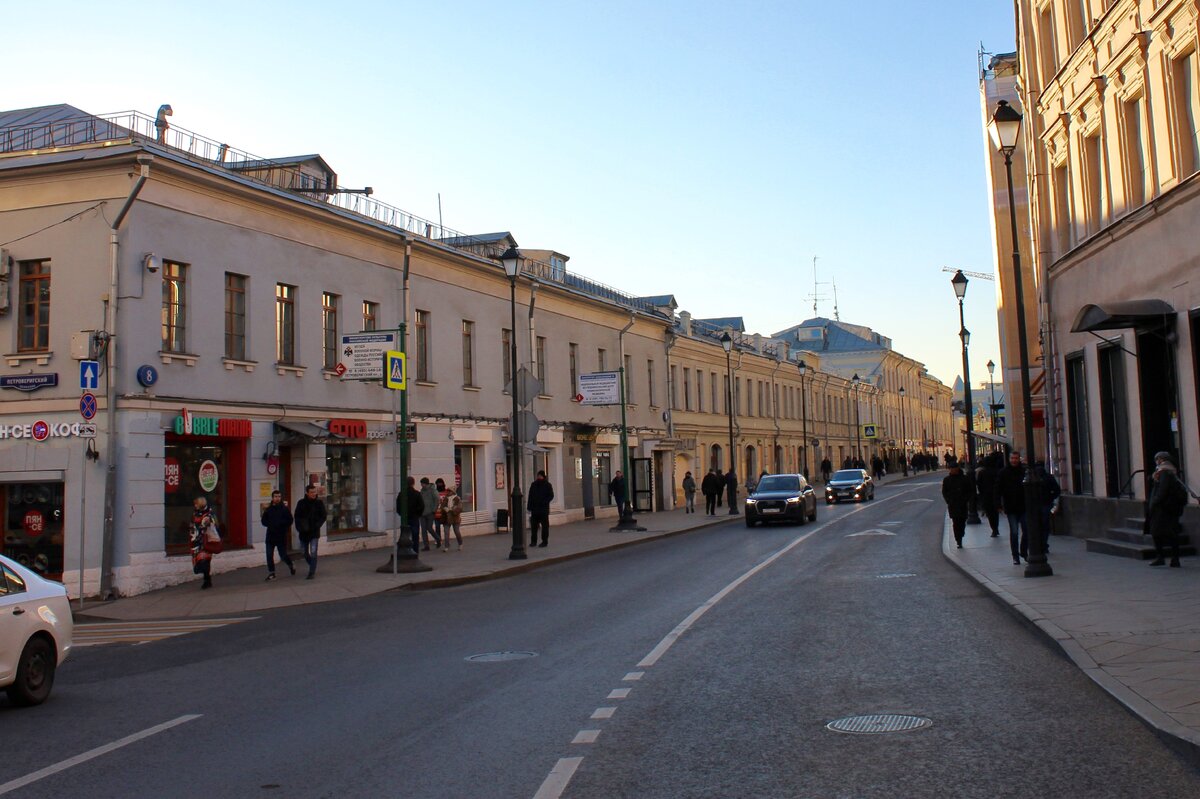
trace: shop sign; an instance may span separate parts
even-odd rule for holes
[[[193,416],[185,407],[179,416],[174,419],[173,430],[176,434],[185,435],[242,438],[249,438],[252,434],[252,425],[249,419],[233,419]]]
[[[173,457],[166,457],[164,460],[164,471],[165,493],[173,493],[178,490],[181,484],[181,466],[179,460]]]
[[[200,488],[205,492],[211,492],[218,486],[219,476],[218,468],[214,461],[210,460],[206,460],[201,463],[198,472],[198,480]]]
[[[17,439],[27,438],[42,441],[48,438],[60,438],[80,436],[83,428],[89,425],[78,423],[48,423],[43,420],[38,420],[29,424],[0,425],[0,440],[12,438]]]
[[[328,423],[328,430],[333,435],[339,436],[350,439],[366,439],[368,435],[367,425],[365,421],[348,419],[330,419]]]
[[[33,509],[25,512],[22,522],[22,526],[27,536],[32,538],[41,536],[45,530],[45,518],[41,511]]]
[[[26,392],[31,392],[46,387],[54,387],[58,385],[58,374],[54,373],[44,374],[10,375],[0,377],[0,389],[8,388]]]

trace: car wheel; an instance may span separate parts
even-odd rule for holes
[[[799,516],[797,520],[798,525],[802,526],[806,524],[806,518],[807,520],[806,514],[803,507]]]
[[[26,644],[19,661],[14,683],[7,688],[8,698],[13,704],[23,706],[38,705],[45,701],[49,694],[54,681],[55,671],[55,656],[53,644],[41,637],[32,639]]]
[[[747,528],[753,528],[757,522],[747,517],[745,523]]]
[[[808,517],[808,521],[815,522],[817,521],[817,507],[814,502],[812,513]]]

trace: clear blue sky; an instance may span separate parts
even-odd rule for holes
[[[440,192],[445,225],[467,233],[512,230],[521,246],[556,249],[570,256],[572,270],[636,295],[670,293],[696,317],[743,315],[750,331],[768,334],[812,315],[813,256],[823,284],[836,279],[840,318],[874,328],[948,384],[961,372],[956,304],[944,266],[993,272],[977,64],[980,42],[992,53],[1013,50],[1012,3],[953,0],[915,4],[867,0],[852,7],[827,2],[576,2],[244,2],[104,4],[66,0],[47,10],[28,3],[5,8],[6,52],[11,71],[0,104],[9,109],[66,102],[95,113],[174,107],[174,124],[264,157],[320,152],[348,187],[373,186],[382,201],[436,221]],[[976,279],[966,296],[974,381],[986,378],[985,361],[998,358],[994,284]],[[819,312],[833,316],[832,291],[823,285]]]

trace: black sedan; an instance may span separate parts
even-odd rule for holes
[[[803,524],[807,521],[817,521],[816,493],[802,474],[763,475],[753,492],[745,501],[745,519],[747,527],[754,527],[758,522],[787,521]]]
[[[843,469],[834,473],[825,487],[825,499],[827,504],[832,504],[839,501],[860,501],[873,500],[875,496],[875,490],[873,481],[869,473],[863,469]]]

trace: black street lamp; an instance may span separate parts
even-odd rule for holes
[[[807,409],[805,387],[805,378],[808,367],[805,361],[802,358],[797,365],[800,377],[801,383],[802,415],[802,435],[803,439],[802,452],[802,466],[801,470],[807,481],[809,476],[808,463],[808,450],[809,441],[807,435]]]
[[[905,389],[902,385],[898,390],[900,401],[900,415],[902,439],[902,455],[901,459],[902,471],[903,476],[908,477],[908,461],[906,432],[904,409]]]
[[[935,444],[936,432],[934,413],[934,396],[930,395],[927,401],[929,406],[930,412],[929,430],[927,431],[932,434],[928,436],[928,444],[923,443],[923,447],[927,445],[933,450],[933,453],[936,459],[936,448]]]
[[[990,358],[986,365],[989,373],[990,407],[990,431],[992,435],[996,435],[996,412],[994,374],[995,364]]]
[[[1053,573],[1046,556],[1044,538],[1039,512],[1042,502],[1041,484],[1033,476],[1034,450],[1032,396],[1029,369],[1029,356],[1019,244],[1012,174],[1012,156],[1020,134],[1022,115],[1005,101],[1001,99],[989,125],[989,132],[994,144],[1004,157],[1007,179],[1013,258],[1013,287],[1016,305],[1026,462],[1026,472],[1024,484],[1028,541],[1028,554],[1025,577],[1049,576]]]
[[[855,461],[861,461],[861,433],[860,404],[858,391],[861,380],[859,375],[855,373],[852,378],[852,384],[854,392],[855,402]]]
[[[964,391],[964,413],[966,420],[967,473],[973,481],[975,462],[975,447],[973,423],[974,409],[971,390],[968,356],[970,333],[965,327],[963,302],[969,281],[960,268],[950,280],[958,301],[960,316],[960,336],[962,348]],[[977,510],[977,504],[973,494],[969,509],[967,524],[977,524],[981,523]]]
[[[521,269],[522,257],[517,247],[510,247],[500,258],[505,272],[510,281],[510,302],[511,322],[510,345],[511,378],[512,382],[510,387],[511,401],[510,440],[512,461],[511,472],[512,477],[510,523],[513,540],[509,560],[527,559],[524,542],[524,518],[523,497],[521,489],[521,464],[520,443],[518,439],[518,375],[516,335],[515,294],[516,281]]]
[[[720,340],[721,345],[726,354],[727,366],[727,393],[726,400],[728,424],[729,458],[730,469],[734,470],[735,458],[733,416],[733,383],[731,367],[731,352],[733,345],[733,339],[727,331],[722,333]],[[732,495],[727,496],[729,507],[728,513],[733,516],[738,514],[736,499],[736,480],[735,485],[732,489]]]

